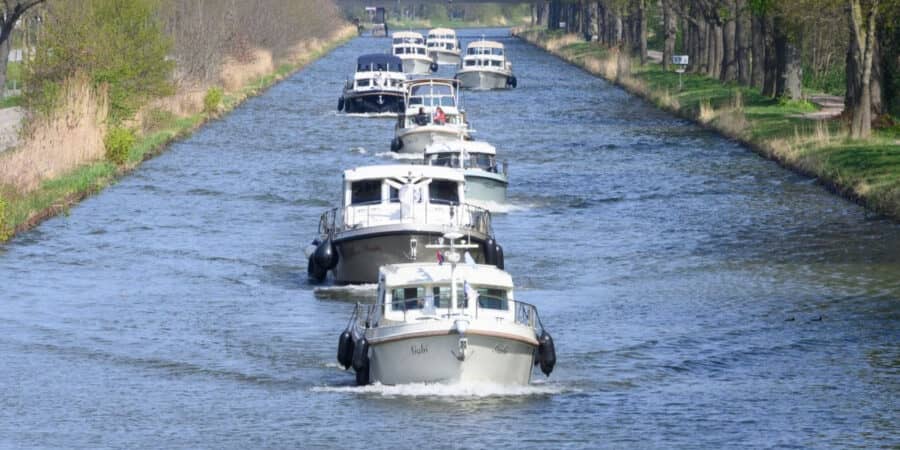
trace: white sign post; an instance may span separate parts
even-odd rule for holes
[[[679,91],[683,89],[682,75],[686,70],[686,68],[689,63],[689,55],[672,55],[672,64],[676,66],[675,70],[679,75]]]

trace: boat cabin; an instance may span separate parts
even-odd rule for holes
[[[426,56],[425,38],[420,34],[415,32],[395,32],[392,36],[392,53],[399,56],[404,55],[421,55]]]
[[[337,218],[338,231],[399,223],[433,224],[475,229],[481,231],[490,231],[490,218],[486,211],[466,204],[464,174],[454,169],[421,165],[378,165],[355,168],[344,172],[344,192],[342,218]]]
[[[451,79],[439,79],[431,78],[408,81],[406,85],[406,115],[400,118],[402,128],[410,128],[429,124],[465,126],[464,115],[458,110],[458,81]],[[444,122],[437,121],[435,115],[439,106],[445,117]],[[420,108],[427,114],[424,119],[417,116]]]
[[[463,67],[471,68],[480,67],[490,67],[498,69],[509,69],[509,65],[506,61],[504,45],[498,42],[481,40],[470,43],[467,48],[465,56],[463,60]]]
[[[406,76],[403,71],[403,63],[401,59],[393,55],[379,54],[369,54],[358,57],[356,72],[351,86],[349,80],[347,88],[359,91],[388,89],[395,91],[399,91],[403,89],[403,84],[406,79]]]
[[[498,163],[495,147],[485,142],[479,141],[462,141],[441,142],[431,145],[425,149],[425,163],[429,165],[462,169],[477,169],[492,173],[501,173],[506,174],[507,170],[506,164]]]
[[[429,31],[427,39],[427,48],[430,50],[445,50],[456,51],[460,48],[458,39],[454,30],[447,28],[437,28]]]
[[[451,273],[451,264],[413,263],[382,266],[379,272],[378,307],[382,322],[403,322],[460,315],[475,318],[491,318],[499,322],[506,321],[517,322],[517,312],[512,279],[508,273],[493,266],[460,263],[455,266],[455,274]],[[455,278],[457,296],[455,303],[451,294],[451,281]]]

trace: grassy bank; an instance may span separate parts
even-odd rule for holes
[[[856,201],[875,211],[900,221],[900,127],[877,130],[870,140],[852,140],[847,137],[847,125],[838,119],[815,120],[807,116],[819,107],[806,101],[787,101],[763,97],[757,89],[725,83],[700,75],[684,74],[680,89],[678,73],[663,71],[661,64],[652,63],[641,66],[634,60],[595,43],[584,42],[574,36],[533,29],[514,30],[515,35],[595,74],[613,82],[667,110],[694,121],[744,143],[759,153],[791,169],[815,178],[829,189]]]
[[[118,165],[103,160],[85,164],[59,176],[42,182],[39,187],[26,193],[20,193],[8,188],[0,193],[3,203],[0,209],[0,242],[14,234],[30,229],[46,219],[67,211],[77,202],[101,190],[136,168],[144,161],[164,151],[171,142],[189,135],[203,124],[224,114],[238,106],[245,100],[256,95],[342,44],[356,36],[355,27],[346,27],[310,50],[292,59],[290,63],[281,64],[273,71],[254,78],[235,89],[225,92],[220,108],[216,111],[185,115],[167,114],[154,118],[152,125],[138,139],[130,151],[124,164]]]
[[[508,19],[502,16],[499,16],[492,19],[467,21],[444,19],[427,19],[405,20],[389,20],[388,25],[390,30],[399,30],[445,28],[460,29],[469,28],[502,27],[518,26],[528,23],[528,17],[518,21],[512,19]]]

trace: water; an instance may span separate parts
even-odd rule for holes
[[[548,381],[537,371],[530,387],[353,386],[353,376],[336,368],[336,340],[361,292],[314,288],[306,283],[302,250],[313,236],[320,212],[339,202],[340,169],[394,161],[384,156],[393,133],[390,119],[343,118],[334,112],[341,87],[358,54],[387,49],[388,41],[360,37],[154,159],[102,193],[0,248],[0,447],[233,448],[284,447],[446,448],[799,447],[831,448],[899,446],[900,380],[900,227],[878,218],[735,144],[664,113],[610,85],[514,39],[504,38],[520,82],[518,90],[467,94],[464,101],[478,137],[495,144],[511,164],[511,211],[495,217],[494,226],[522,300],[536,304],[557,344],[559,363]],[[463,32],[463,42],[477,35],[504,36],[503,29]]]

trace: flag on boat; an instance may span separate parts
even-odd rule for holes
[[[464,281],[464,285],[463,287],[464,291],[467,301],[473,302],[477,302],[479,295],[476,289],[470,285],[469,285],[467,281]]]
[[[444,257],[442,253],[443,252],[437,251],[436,254],[437,260],[439,265],[442,265],[444,261]]]

